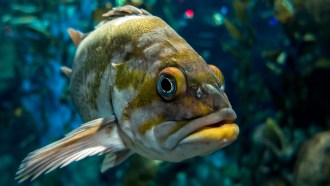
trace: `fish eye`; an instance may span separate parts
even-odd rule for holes
[[[158,87],[157,85],[158,91],[165,99],[167,99],[171,97],[175,94],[176,90],[176,82],[174,78],[172,76],[164,74],[161,74],[159,78]]]
[[[186,81],[185,77],[183,73],[180,69],[173,67],[169,67],[164,69],[160,72],[160,73],[158,77],[157,84],[157,90],[159,95],[164,99],[168,101],[172,100],[177,97],[181,95],[185,92],[186,88]]]
[[[221,83],[221,87],[223,87],[225,84],[224,76],[223,75],[219,68],[217,68],[217,67],[213,65],[209,65],[209,67],[219,79]]]

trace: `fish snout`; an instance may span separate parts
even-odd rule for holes
[[[230,103],[226,94],[222,89],[210,84],[206,84],[201,86],[197,89],[196,96],[199,99],[207,105],[214,110],[219,110],[225,108],[232,108]]]

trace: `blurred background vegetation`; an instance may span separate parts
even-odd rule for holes
[[[237,122],[241,128],[238,140],[231,145],[209,156],[195,158],[179,163],[171,163],[148,160],[135,156],[123,164],[102,174],[99,170],[102,158],[93,157],[43,176],[32,182],[25,182],[21,185],[139,185],[171,185],[175,186],[194,185],[222,185],[226,186],[265,185],[285,186],[290,185],[330,185],[330,50],[330,0],[157,0],[81,0],[56,0],[52,1],[38,0],[16,0],[10,1],[0,0],[0,141],[0,185],[18,185],[14,177],[21,160],[30,152],[59,138],[82,122],[72,103],[68,89],[68,81],[60,72],[60,66],[71,66],[75,52],[75,48],[66,31],[70,27],[74,28],[86,33],[92,30],[102,19],[101,15],[112,7],[129,4],[142,8],[163,19],[175,29],[206,61],[219,67],[225,76],[227,94],[238,116]]]

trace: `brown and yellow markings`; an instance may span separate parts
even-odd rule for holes
[[[131,43],[136,44],[136,40],[145,32],[149,31],[153,29],[159,24],[164,25],[163,21],[152,17],[145,17],[147,18],[126,21],[122,23],[122,26],[116,27],[114,25],[110,25],[107,27],[103,26],[99,28],[92,34],[96,34],[94,38],[97,41],[92,44],[96,51],[83,51],[88,54],[87,58],[84,69],[86,70],[86,74],[90,74],[91,71],[94,71],[95,75],[92,82],[88,86],[89,90],[91,91],[88,97],[88,101],[94,109],[97,109],[96,101],[99,91],[101,81],[104,72],[110,64],[109,63],[114,56],[115,55],[122,55],[123,60],[127,60],[130,58],[134,58],[134,56],[141,56],[142,50],[138,49],[132,52],[128,52],[122,49],[122,46]],[[123,65],[118,67],[121,72],[119,73],[120,77],[117,76],[116,80],[116,84],[118,88],[127,88],[133,85],[134,86],[141,77],[138,76],[144,75],[142,71],[129,71],[125,65]],[[110,37],[108,42],[104,42],[104,37]],[[90,41],[85,41],[85,45],[91,45]],[[135,26],[137,25],[141,25],[140,27]],[[103,30],[107,30],[104,33]],[[100,46],[104,46],[101,49]],[[101,32],[97,30],[101,30]],[[125,63],[125,61],[121,62]]]
[[[97,70],[92,81],[90,82],[88,82],[88,88],[90,91],[91,92],[87,95],[88,97],[87,101],[90,103],[93,108],[93,109],[97,110],[97,106],[96,99],[99,93],[99,89],[101,85],[101,81],[100,81],[102,78],[103,73],[104,75],[104,70]],[[98,67],[99,69],[104,68],[106,68],[106,64],[99,63],[98,62],[98,66],[97,63],[94,65],[101,67]]]
[[[151,16],[147,16],[149,17],[143,17],[136,19],[132,19],[125,21],[120,24],[120,26],[116,27],[115,28],[116,35],[122,35],[127,38],[128,38],[132,41],[133,40],[137,41],[143,34],[151,31],[158,27],[167,25],[165,23],[165,22],[158,18]],[[116,22],[113,23],[116,24]]]
[[[189,80],[190,86],[196,86],[194,87],[198,89],[202,84],[200,83],[203,82],[203,84],[207,84],[214,85],[217,83],[216,80],[215,76],[214,76],[212,71],[211,73],[211,70],[208,72],[200,70],[198,71],[193,74],[193,78],[190,78]]]
[[[129,68],[128,63],[123,63],[121,64],[116,66],[116,72],[117,70],[115,82],[116,88],[120,89],[119,90],[131,88],[137,89],[138,87],[138,86],[144,78],[144,76],[147,76],[143,70],[141,69],[137,69]]]
[[[158,94],[156,90],[156,79],[150,76],[146,75],[144,78],[145,80],[144,82],[139,89],[139,91],[137,95],[132,101],[130,104],[132,107],[133,108],[137,109],[145,106],[150,105],[155,101],[159,101],[161,99]]]
[[[190,97],[184,97],[182,100],[182,107],[186,107],[189,108],[192,113],[196,113],[193,115],[204,116],[209,114],[214,111],[207,105],[201,102],[202,101],[197,101],[196,98]]]
[[[147,131],[151,129],[155,126],[163,122],[164,121],[164,117],[160,115],[157,116],[146,121],[139,126],[139,131],[141,134],[145,134]]]

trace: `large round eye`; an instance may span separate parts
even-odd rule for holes
[[[209,65],[210,68],[215,74],[219,79],[221,83],[222,87],[225,83],[224,77],[221,71],[217,67],[213,65]]]
[[[183,94],[186,90],[186,81],[185,77],[183,73],[180,69],[173,67],[170,67],[163,69],[160,73],[158,77],[157,86],[157,90],[160,96],[164,99],[168,101],[172,100],[177,97]]]

